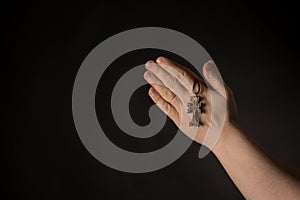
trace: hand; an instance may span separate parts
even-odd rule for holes
[[[246,199],[299,199],[300,193],[300,182],[298,178],[279,166],[267,155],[251,141],[237,125],[236,120],[237,115],[235,102],[232,92],[229,87],[223,84],[221,77],[213,61],[206,62],[203,67],[203,74],[205,79],[211,87],[206,87],[205,82],[191,71],[168,59],[160,57],[155,61],[148,61],[146,64],[146,70],[144,77],[152,86],[149,91],[149,95],[161,110],[167,114],[184,133],[195,141],[204,145],[211,149],[226,171]],[[190,100],[190,96],[196,96],[193,93],[193,86],[196,78],[199,82],[201,90],[199,95],[204,100],[204,112],[200,116],[201,122],[200,126],[189,126],[189,123],[192,119],[192,113],[187,113],[188,108],[187,104]]]
[[[159,57],[155,62],[150,60],[146,64],[147,71],[143,74],[145,79],[152,86],[149,90],[149,95],[156,104],[164,113],[168,115],[181,131],[198,143],[202,144],[209,128],[212,130],[209,134],[215,134],[214,131],[222,131],[224,127],[230,126],[236,119],[237,115],[236,108],[232,92],[228,86],[224,86],[223,82],[213,61],[210,60],[205,63],[203,67],[203,73],[206,80],[211,86],[214,89],[209,89],[203,80],[190,70],[164,57]],[[188,107],[188,102],[190,102],[190,97],[195,95],[193,92],[193,88],[200,91],[199,95],[201,98],[204,106],[200,118],[200,126],[189,126],[193,116],[193,113],[187,113]],[[195,79],[200,83],[199,87],[194,85]],[[222,121],[221,110],[224,109],[224,116]],[[214,107],[214,111],[212,110],[212,106]]]

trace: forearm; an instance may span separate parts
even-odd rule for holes
[[[229,175],[246,199],[300,199],[300,184],[298,179],[289,174],[277,165],[242,132],[237,126],[230,125],[225,127],[217,144],[213,150],[214,153]]]

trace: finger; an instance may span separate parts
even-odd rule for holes
[[[175,107],[178,112],[180,111],[180,101],[179,99],[171,90],[164,86],[162,82],[152,73],[149,71],[147,71],[144,73],[144,77],[147,82],[159,93],[161,97]]]
[[[152,61],[148,61],[146,64],[146,69],[153,73],[159,80],[175,94],[179,97],[182,98],[182,97],[186,97],[188,93],[187,94],[187,89],[180,83],[178,81],[175,77],[170,74],[156,63],[155,63]]]
[[[181,65],[167,58],[161,56],[157,58],[156,62],[164,69],[169,73],[175,77],[187,90],[190,90],[193,86],[195,77],[196,78],[197,78],[201,84],[205,85],[204,81],[201,79],[193,72],[189,69],[184,67]]]
[[[178,97],[169,89],[163,85],[163,84],[152,72],[148,71],[147,70],[144,74],[144,77],[147,82],[159,93],[161,97],[172,105],[174,106],[178,113],[179,111],[180,113],[180,101]]]
[[[179,124],[179,115],[175,108],[169,103],[163,99],[157,91],[152,87],[149,90],[149,95],[151,98],[156,104],[165,114],[169,116],[171,120],[173,120],[175,124]]]
[[[212,60],[210,60],[206,62],[203,67],[203,73],[205,78],[215,91],[216,91],[221,95],[226,98],[226,95],[225,84],[224,84],[220,74],[215,64]]]
[[[144,73],[144,78],[148,83],[152,85],[155,84],[160,85],[164,85],[161,81],[161,80],[156,77],[155,74],[151,73],[153,72],[147,71]]]
[[[180,101],[178,97],[170,90],[168,88],[161,85],[155,84],[153,84],[153,88],[157,91],[162,98],[169,103],[175,108],[178,113],[182,112],[181,111],[180,108]]]

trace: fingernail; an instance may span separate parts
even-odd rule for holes
[[[213,61],[208,61],[206,65],[206,70],[209,78],[212,78],[213,77],[215,72],[214,68],[214,64]]]
[[[159,96],[157,95],[157,91],[153,88],[152,87],[149,91],[149,94],[154,101],[156,102],[158,100]]]
[[[162,57],[161,56],[157,58],[156,61],[159,65],[162,61]]]
[[[149,93],[153,98],[156,94],[156,92],[154,88],[151,88],[149,91]]]
[[[148,71],[147,70],[144,74],[144,78],[147,80],[150,80],[151,76],[151,73]]]
[[[154,62],[152,61],[148,61],[148,63],[147,61],[145,65],[146,69],[151,69],[152,66]]]

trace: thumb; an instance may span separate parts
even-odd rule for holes
[[[206,62],[203,67],[203,73],[205,78],[214,90],[224,97],[225,99],[226,97],[225,84],[224,84],[220,74],[215,64],[212,60],[210,60]]]

